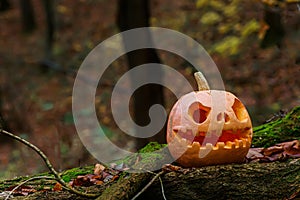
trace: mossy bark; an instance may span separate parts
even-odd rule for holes
[[[174,171],[168,172],[161,176],[165,195],[167,199],[221,199],[281,199],[288,198],[300,188],[300,159],[296,160],[295,159],[284,162],[263,163],[241,164],[213,166],[198,168],[191,168],[178,171]],[[82,190],[87,190],[91,192],[105,191],[102,193],[105,194],[98,199],[130,199],[150,180],[153,175],[149,174],[131,174],[130,176],[126,176],[106,189],[98,187],[86,188],[81,187]],[[15,199],[73,199],[82,200],[87,198],[80,197],[65,191],[41,191],[25,197],[18,197]],[[137,199],[154,199],[158,200],[163,199],[160,182],[157,180]],[[30,183],[31,186],[53,187],[54,183],[53,181],[40,180],[34,183]],[[3,186],[5,187],[18,184],[22,179],[5,182],[5,186],[1,183],[1,191],[3,191]]]
[[[136,156],[129,158],[125,159],[124,163],[132,164],[130,163],[136,162],[130,167],[142,173],[129,173],[128,176],[124,176],[116,183],[104,191],[101,196],[98,197],[97,200],[111,200],[126,199],[130,199],[144,187],[150,180],[153,175],[153,173],[148,172],[148,170],[155,169],[160,169],[163,165],[168,163],[168,160],[172,159],[170,154],[165,145],[154,143],[149,143],[148,145],[139,151],[140,155],[137,155],[139,160],[138,163]]]
[[[253,139],[252,143],[253,147],[268,147],[279,143],[282,142],[294,140],[300,140],[300,106],[299,106],[297,107],[296,107],[290,112],[285,116],[278,119],[262,125],[256,127],[255,126],[253,130],[254,132]]]
[[[212,166],[188,170],[186,173],[178,172],[172,172],[165,174],[162,178],[164,192],[167,199],[179,199],[183,200],[200,199],[229,199],[233,200],[248,199],[258,199],[263,200],[288,198],[300,188],[300,161],[290,160],[292,161],[281,163],[277,162],[271,163],[264,163],[240,164],[217,166]],[[140,200],[154,199],[158,200],[163,199],[161,186],[158,180],[140,196]]]

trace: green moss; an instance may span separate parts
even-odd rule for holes
[[[168,145],[166,144],[160,144],[156,142],[151,142],[146,145],[146,146],[139,150],[137,154],[132,155],[125,158],[116,162],[118,164],[124,163],[125,164],[132,167],[132,166],[136,165],[137,160],[139,161],[138,164],[139,167],[143,165],[147,165],[163,159],[163,153],[159,150],[161,150]]]
[[[92,174],[94,169],[94,166],[88,166],[86,167],[80,167],[71,169],[64,171],[61,175],[62,179],[66,182],[70,182],[71,180],[75,178],[79,175],[81,175]]]
[[[300,140],[300,106],[296,107],[284,117],[259,126],[253,128],[253,142],[252,140],[253,147],[268,147],[274,145],[278,143],[297,139]]]
[[[151,142],[149,143],[145,146],[145,147],[140,150],[139,149],[139,153],[148,153],[156,151],[161,149],[167,146],[167,144],[160,144],[156,142]]]

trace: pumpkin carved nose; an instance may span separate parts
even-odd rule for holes
[[[230,120],[230,119],[229,115],[225,112],[223,113],[219,113],[217,116],[217,121],[219,122],[224,120],[226,122],[224,123],[228,123]]]

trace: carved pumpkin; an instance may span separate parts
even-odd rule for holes
[[[209,90],[207,82],[199,71],[195,76],[199,87],[200,91],[192,92],[181,97],[172,108],[169,117],[167,131],[167,137],[168,147],[172,156],[176,159],[179,164],[186,167],[198,167],[200,166],[243,162],[251,144],[252,136],[252,127],[251,120],[245,107],[237,97],[227,91]]]

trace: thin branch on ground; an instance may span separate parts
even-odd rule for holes
[[[89,194],[81,192],[73,188],[63,180],[61,176],[59,174],[54,168],[45,154],[37,147],[31,143],[27,141],[22,138],[11,133],[2,129],[0,129],[0,134],[3,134],[16,140],[24,144],[32,149],[36,152],[38,153],[38,154],[43,160],[50,171],[55,177],[55,180],[61,184],[63,186],[69,191],[75,194],[86,197],[93,198],[97,197],[101,194]]]
[[[161,175],[165,173],[165,171],[161,171],[158,173],[148,172],[151,173],[156,174],[152,179],[140,192],[135,195],[132,199],[133,200],[137,199],[140,195],[148,189],[157,178],[160,178]],[[165,196],[164,195],[163,187],[162,186],[163,196],[165,200],[166,200]]]
[[[299,196],[300,198],[300,188],[295,192],[287,199],[285,200],[291,200],[298,199]]]
[[[159,178],[161,186],[162,195],[164,200],[167,200],[165,195],[164,190],[163,183],[161,178],[159,175]]]

